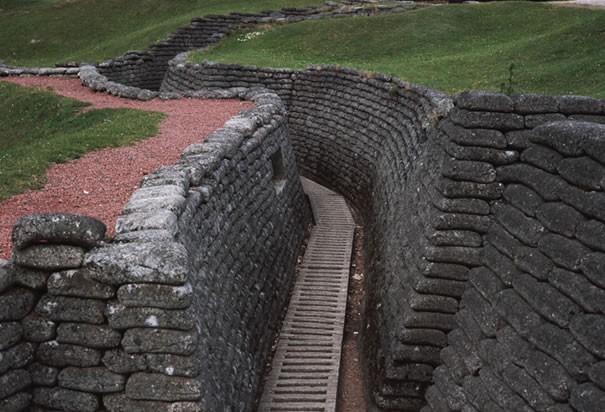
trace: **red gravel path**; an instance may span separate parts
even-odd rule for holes
[[[159,135],[139,142],[132,146],[99,150],[63,164],[53,165],[46,173],[47,183],[43,189],[16,195],[0,203],[0,258],[8,258],[12,249],[10,233],[15,220],[22,215],[44,212],[67,212],[88,215],[103,221],[108,226],[108,233],[112,234],[121,209],[139,184],[142,177],[159,166],[175,162],[184,148],[193,143],[202,141],[204,137],[221,126],[240,110],[251,107],[251,103],[233,100],[181,99],[163,101],[157,98],[146,102],[124,99],[91,91],[81,86],[79,79],[39,77],[6,78],[11,82],[27,86],[52,87],[56,93],[92,103],[94,108],[123,107],[160,111],[168,115],[160,125]]]

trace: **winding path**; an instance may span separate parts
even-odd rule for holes
[[[175,162],[184,148],[193,143],[202,141],[204,137],[221,126],[240,110],[251,107],[252,103],[235,100],[182,99],[172,100],[155,99],[145,102],[125,99],[95,92],[81,86],[79,79],[40,77],[15,77],[4,80],[26,86],[51,87],[58,94],[92,103],[92,108],[132,108],[165,112],[167,116],[160,124],[158,135],[138,142],[131,146],[105,149],[88,153],[80,158],[61,164],[55,164],[46,173],[47,184],[41,190],[31,190],[0,202],[0,258],[8,258],[12,249],[10,234],[15,220],[22,215],[44,212],[63,212],[83,214],[97,218],[107,225],[108,233],[112,234],[122,206],[127,202],[132,192],[137,188],[142,177],[159,166]]]
[[[307,179],[302,179],[305,191],[309,196],[315,222],[284,321],[270,372],[259,407],[259,412],[282,411],[306,411],[335,412],[336,404],[349,276],[355,224],[344,198],[334,192]]]

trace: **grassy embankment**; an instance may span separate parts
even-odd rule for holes
[[[208,51],[194,53],[192,59],[198,62],[205,58],[213,60],[264,66],[302,68],[309,64],[323,63],[344,65],[393,74],[404,79],[452,93],[470,89],[481,89],[516,93],[533,92],[555,95],[576,94],[605,98],[605,10],[553,6],[548,4],[523,2],[500,2],[469,5],[446,5],[386,16],[308,21],[261,30],[262,34],[243,42],[246,32],[236,32]]]
[[[323,4],[322,0],[142,0],[133,1],[111,0],[0,0],[0,57],[6,64],[32,66],[52,66],[58,61],[102,61],[122,54],[128,49],[145,49],[149,44],[165,37],[178,26],[188,24],[192,17],[210,13],[227,13],[231,11],[259,11],[265,9],[277,9],[288,6],[302,7],[315,4]]]
[[[0,82],[0,124],[2,128],[0,135],[0,200],[29,189],[41,187],[44,183],[44,172],[54,163],[60,163],[80,156],[87,152],[107,147],[113,147],[131,144],[138,140],[156,135],[158,122],[165,116],[161,113],[129,109],[94,109],[83,113],[79,111],[89,104],[77,100],[56,95],[50,92],[20,86],[5,82]]]

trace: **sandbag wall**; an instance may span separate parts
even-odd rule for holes
[[[235,116],[203,142],[186,148],[179,163],[159,168],[145,178],[124,207],[112,243],[103,243],[105,225],[86,216],[59,214],[30,215],[19,219],[13,230],[14,253],[11,261],[0,262],[0,406],[1,411],[52,409],[68,411],[158,411],[253,410],[267,356],[293,278],[296,260],[311,215],[298,176],[282,103],[274,94],[256,90],[241,97],[254,101],[255,107]]]
[[[190,147],[185,153],[195,163],[199,158],[202,168],[190,174],[190,178],[200,179],[183,214],[187,218],[179,220],[178,240],[187,247],[190,258],[190,277],[195,297],[193,302],[199,334],[199,352],[203,390],[203,406],[208,410],[252,411],[258,392],[270,347],[279,328],[279,320],[287,301],[299,252],[311,217],[310,210],[302,188],[289,135],[284,106],[276,95],[265,91],[252,91],[243,95],[243,99],[255,101],[255,108],[228,121],[223,129],[211,135],[200,145]]]
[[[526,155],[547,159],[552,153],[529,148],[534,127],[550,121],[563,120],[603,121],[603,101],[584,97],[527,95],[511,97],[500,94],[475,91],[459,95],[450,113],[448,98],[431,90],[379,74],[337,67],[319,66],[303,70],[273,69],[208,62],[197,66],[178,56],[170,65],[162,90],[185,93],[218,93],[225,87],[268,87],[276,91],[288,105],[290,128],[301,173],[344,194],[358,211],[367,230],[366,242],[367,298],[365,305],[365,325],[369,328],[363,331],[366,379],[374,402],[384,410],[419,410],[425,402],[425,391],[434,379],[433,368],[448,360],[460,368],[460,353],[456,358],[454,346],[448,346],[447,334],[452,328],[492,319],[478,293],[466,292],[469,278],[497,270],[498,265],[507,265],[507,255],[493,245],[496,235],[507,231],[492,222],[510,221],[506,230],[531,230],[547,226],[522,218],[525,211],[505,204],[512,189],[518,197],[536,198],[525,186],[508,184],[531,175],[523,164]],[[541,258],[548,255],[554,262],[574,247],[551,235],[543,241],[544,253],[519,239],[516,250],[534,267],[545,263]],[[462,388],[452,392],[452,379],[444,380],[444,366],[434,375],[441,386],[433,386],[426,395],[436,411],[449,408],[439,395],[461,394]],[[563,204],[545,205],[550,222],[572,212]],[[555,170],[552,165],[531,184],[544,186],[541,190],[556,191],[548,176]],[[572,166],[577,175],[584,167],[590,175],[601,170],[587,159],[581,159]],[[459,329],[451,333],[458,351],[470,350]],[[551,293],[548,284],[531,282],[532,292],[525,295]],[[586,210],[596,209],[597,195],[578,200]],[[596,185],[584,187],[576,177],[574,196]],[[478,410],[488,410],[495,405],[473,404]],[[465,309],[458,311],[459,299],[465,295]],[[584,282],[590,296],[596,284]],[[593,249],[599,240],[591,239]],[[591,233],[599,233],[599,225]]]
[[[466,154],[494,166],[497,180],[504,188],[502,197],[490,203],[491,226],[484,237],[480,266],[471,270],[469,288],[463,295],[461,309],[456,315],[458,328],[448,334],[448,345],[441,353],[442,364],[434,373],[436,384],[427,391],[428,411],[459,410],[502,411],[599,411],[605,408],[605,126],[604,100],[575,96],[554,97],[537,95],[508,96],[490,93],[471,92],[458,96],[457,107],[443,129],[452,137],[462,130],[491,145],[473,149]],[[502,162],[504,153],[510,153],[510,161]],[[496,148],[502,152],[500,157],[493,156]]]
[[[110,81],[126,86],[157,91],[160,87],[168,66],[168,61],[181,52],[202,48],[215,43],[234,30],[246,26],[253,26],[259,24],[293,22],[310,19],[356,15],[370,15],[379,13],[396,12],[424,6],[408,2],[397,4],[355,6],[355,3],[365,3],[361,1],[348,1],[346,2],[332,2],[328,5],[302,8],[287,7],[277,11],[268,10],[257,13],[233,12],[225,15],[213,14],[193,18],[188,26],[178,28],[164,39],[152,44],[143,51],[133,50],[127,52],[123,55],[98,64],[99,73],[104,76]]]
[[[464,231],[459,221],[480,227],[482,216],[460,214],[473,212],[473,203],[466,200],[451,203],[436,187],[447,193],[449,187],[440,172],[447,160],[439,146],[439,137],[435,129],[441,117],[445,116],[451,105],[451,100],[443,94],[384,75],[343,68],[319,66],[296,75],[289,108],[291,131],[301,172],[347,196],[362,218],[366,232],[364,246],[366,299],[364,303],[364,329],[362,333],[365,380],[371,399],[380,409],[418,410],[424,403],[424,392],[432,380],[432,368],[439,364],[439,350],[445,343],[445,332],[452,328],[463,284],[460,279],[477,260],[478,250],[477,234]]]
[[[221,39],[223,35],[228,33],[242,24],[242,15],[211,15],[193,19],[189,26],[178,28],[165,39],[151,45],[144,51],[133,50],[113,59],[98,64],[99,73],[105,76],[111,81],[128,86],[152,90],[158,90],[167,68],[167,62],[180,52],[203,47],[216,42]]]
[[[171,65],[161,90],[191,93],[192,89],[264,86],[276,91],[288,105],[290,131],[301,173],[343,194],[358,212],[366,229],[365,253],[367,294],[364,317],[367,327],[363,332],[366,381],[372,400],[382,409],[418,410],[425,404],[424,393],[432,381],[432,369],[440,364],[439,351],[446,343],[446,333],[455,326],[454,316],[471,267],[478,266],[482,234],[489,226],[489,206],[486,200],[500,196],[500,185],[496,183],[494,167],[450,158],[442,147],[448,138],[437,130],[440,118],[446,116],[453,102],[444,94],[385,75],[340,67],[318,66],[303,70],[273,69],[207,62],[201,65],[184,62],[180,55]]]

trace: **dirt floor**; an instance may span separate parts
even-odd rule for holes
[[[364,295],[363,283],[364,279],[363,252],[363,229],[359,224],[356,228],[352,255],[351,276],[349,284],[349,288],[341,362],[341,366],[337,406],[337,412],[361,412],[366,410],[366,403],[363,390],[360,360],[360,332],[362,327],[361,310],[361,302]]]

